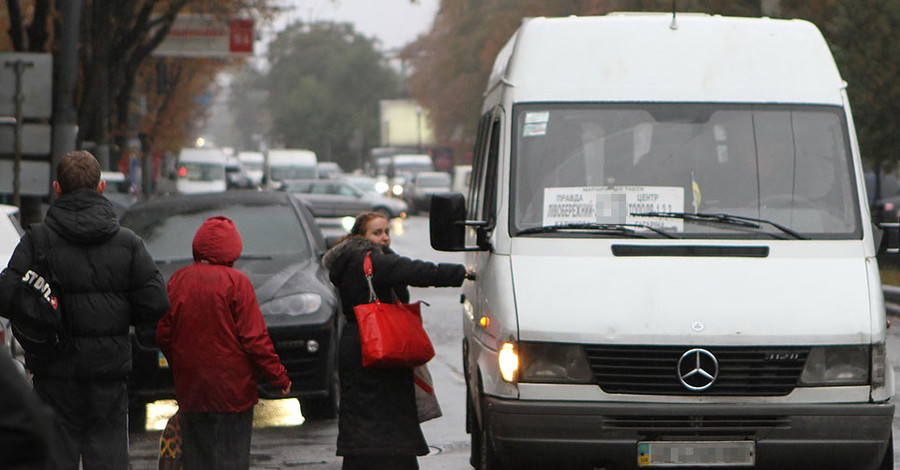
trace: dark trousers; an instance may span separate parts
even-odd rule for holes
[[[222,412],[218,413],[181,413],[183,456],[183,470],[247,470],[250,466],[250,455],[253,407],[245,411],[237,413]]]
[[[128,438],[127,417],[128,399],[126,381],[92,381],[51,379],[35,376],[33,381],[35,393],[55,411],[59,442],[56,446],[61,460],[61,470],[79,470],[79,459],[84,470],[124,470],[128,468]]]

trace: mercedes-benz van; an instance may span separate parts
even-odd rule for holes
[[[513,468],[542,463],[552,468],[605,468],[709,467],[851,469],[892,468],[893,373],[885,358],[886,320],[874,242],[876,235],[866,202],[862,166],[844,81],[820,32],[809,21],[700,15],[612,14],[600,17],[534,18],[525,20],[497,57],[485,93],[468,198],[455,192],[434,197],[431,215],[431,243],[437,250],[466,251],[465,262],[478,278],[463,285],[463,360],[467,390],[467,429],[472,435],[472,464],[478,468]]]

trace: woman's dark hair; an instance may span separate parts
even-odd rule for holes
[[[376,218],[388,219],[382,213],[371,211],[373,212],[368,212],[362,213],[357,216],[349,234],[339,239],[335,244],[335,246],[345,241],[351,237],[364,237],[366,233],[369,222]]]

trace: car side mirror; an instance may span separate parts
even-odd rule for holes
[[[483,222],[473,221],[466,221],[465,197],[460,193],[453,192],[433,194],[432,198],[429,217],[430,221],[430,234],[431,244],[434,249],[441,251],[479,251],[485,248],[477,247],[465,247],[465,226],[472,226],[482,227],[487,225]]]

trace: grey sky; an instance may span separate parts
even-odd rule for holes
[[[439,7],[440,0],[417,0],[416,4],[408,0],[283,0],[295,7],[293,11],[285,15],[282,25],[299,20],[308,21],[332,21],[353,23],[357,31],[366,36],[378,38],[384,50],[391,50],[403,47],[431,29],[434,17]]]

